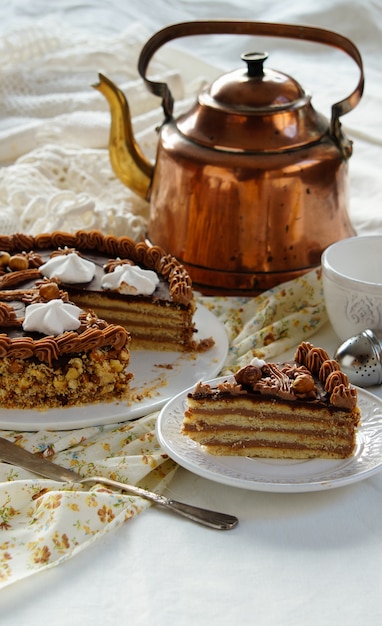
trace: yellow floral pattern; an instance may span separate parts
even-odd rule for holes
[[[0,588],[45,568],[53,566],[74,555],[100,537],[150,506],[148,502],[139,497],[119,493],[99,484],[91,487],[58,482],[37,477],[25,470],[0,462]],[[171,479],[176,469],[176,464],[167,457],[160,448],[155,435],[156,414],[152,414],[134,422],[69,431],[27,433],[0,431],[1,435],[37,454],[53,457],[56,463],[73,468],[84,477],[97,474],[124,482],[134,484],[161,493]]]
[[[199,297],[200,302],[215,314],[225,326],[230,342],[229,353],[222,374],[229,373],[249,363],[254,356],[270,360],[315,333],[327,320],[320,267],[298,278],[275,287],[254,298],[224,297]]]
[[[89,486],[76,484],[62,483],[37,477],[29,472],[5,463],[0,464],[0,589],[45,568],[52,567],[73,556],[104,535],[151,506],[146,500],[98,485]],[[45,431],[33,432],[0,431],[0,435],[37,454],[54,458],[54,462],[77,471],[82,476],[102,475],[119,481],[138,485],[161,494],[176,471],[176,465],[161,449],[155,435],[156,412],[135,421],[105,426],[53,432]],[[314,333],[327,320],[323,297],[320,270],[315,270],[302,277],[279,286],[255,298],[220,298],[199,296],[199,301],[209,308],[224,324],[229,338],[229,352],[222,373],[233,371],[256,356],[268,359],[276,356]]]

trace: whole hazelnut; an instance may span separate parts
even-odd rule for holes
[[[27,257],[21,254],[16,254],[10,257],[8,265],[11,270],[16,271],[20,271],[28,269],[29,265],[29,261],[28,261]]]
[[[9,253],[5,251],[0,251],[0,267],[4,267],[8,265],[11,257]]]
[[[238,384],[247,385],[251,386],[261,379],[262,375],[261,369],[257,366],[249,365],[242,368],[234,375],[235,379]]]
[[[313,390],[315,385],[313,377],[307,374],[299,374],[294,380],[291,385],[291,388],[297,393],[304,393],[302,394],[308,393]]]
[[[41,285],[39,289],[39,294],[41,298],[47,301],[59,298],[60,291],[58,286],[56,283],[52,282],[48,282]]]

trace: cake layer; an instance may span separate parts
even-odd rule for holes
[[[353,414],[344,413],[337,410],[331,410],[322,403],[310,407],[305,403],[301,403],[291,406],[284,402],[276,403],[272,400],[268,402],[252,398],[236,398],[234,407],[229,399],[217,401],[212,405],[202,406],[192,396],[188,400],[188,407],[184,416],[183,429],[198,430],[198,423],[202,429],[208,428],[219,430],[229,427],[253,430],[260,429],[277,429],[297,431],[304,430],[304,432],[316,431],[328,432],[328,428],[338,432],[345,430],[354,425],[355,421]]]
[[[322,458],[342,458],[351,454],[355,444],[354,416],[339,420],[329,412],[320,418],[310,415],[304,407],[295,410],[293,416],[285,416],[281,412],[271,413],[262,409],[260,415],[252,416],[243,415],[241,408],[224,413],[223,409],[212,414],[207,411],[186,409],[182,432],[214,454],[281,457],[278,449],[282,449],[281,458],[309,458],[317,456],[318,451]],[[252,413],[257,412],[258,408],[252,405]]]
[[[328,425],[327,430],[316,431],[310,430],[300,426],[290,430],[280,427],[276,423],[273,427],[254,428],[242,426],[238,427],[229,423],[218,428],[197,418],[195,426],[190,427],[185,424],[183,431],[186,435],[192,433],[193,439],[203,444],[208,443],[211,439],[226,442],[232,440],[232,437],[238,435],[242,439],[258,439],[266,441],[274,440],[279,442],[283,441],[288,442],[303,441],[307,443],[327,439],[334,436],[338,442],[344,443],[354,440],[352,434],[349,435],[349,428],[338,429],[335,425]]]
[[[242,456],[252,458],[280,459],[299,460],[306,460],[319,458],[322,459],[342,459],[350,457],[353,454],[354,446],[344,446],[346,447],[337,446],[333,449],[326,446],[319,445],[306,448],[295,446],[284,447],[280,445],[276,447],[272,444],[267,445],[260,442],[252,442],[248,441],[244,447],[239,444],[234,446],[214,444],[204,446],[206,451],[210,454],[218,456]]]
[[[192,434],[192,438],[202,444],[217,440],[226,443],[232,441],[233,437],[238,436],[241,440],[248,440],[272,441],[291,443],[304,443],[308,445],[321,442],[335,438],[337,442],[342,444],[354,442],[354,434],[347,424],[340,428],[333,421],[327,423],[327,428],[314,429],[312,424],[305,428],[305,420],[295,423],[293,428],[288,428],[282,420],[278,422],[274,419],[271,425],[267,423],[256,427],[242,423],[238,425],[232,422],[229,416],[220,415],[220,420],[225,423],[219,426],[209,421],[204,421],[198,413],[188,412],[183,427],[183,432],[188,435]]]
[[[161,350],[189,350],[191,346],[197,347],[193,340],[195,329],[193,321],[193,308],[191,311],[180,306],[167,307],[165,302],[154,302],[141,299],[135,302],[132,298],[126,306],[126,301],[115,300],[101,294],[78,293],[72,290],[71,295],[73,301],[82,308],[92,307],[101,318],[107,318],[110,323],[120,324],[129,329],[132,339],[131,348],[141,348]]]

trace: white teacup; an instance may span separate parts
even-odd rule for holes
[[[357,236],[342,240],[331,245],[322,253],[322,271],[325,302],[329,319],[338,337],[343,341],[367,329],[382,330],[382,234],[372,236]]]

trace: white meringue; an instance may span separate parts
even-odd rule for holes
[[[66,331],[78,329],[80,325],[79,316],[82,311],[80,308],[70,303],[64,302],[60,299],[53,299],[45,303],[38,303],[32,304],[26,307],[25,318],[23,324],[23,330],[31,332],[38,332],[47,335],[58,335]]]
[[[146,270],[134,265],[125,264],[116,266],[113,272],[105,274],[101,282],[102,288],[106,290],[118,291],[120,293],[128,295],[133,295],[137,294],[144,295],[151,295],[155,290],[159,282],[159,278],[155,272],[151,270]]]
[[[60,282],[68,284],[85,283],[90,282],[93,278],[95,274],[95,263],[81,257],[77,254],[73,252],[66,255],[65,254],[55,256],[39,267],[40,272],[46,277],[51,278],[57,278]]]
[[[258,367],[261,369],[265,364],[266,366],[266,361],[263,360],[256,357],[253,357],[253,358],[250,363],[250,365]]]

